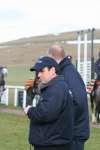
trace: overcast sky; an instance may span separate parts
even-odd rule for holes
[[[2,42],[16,39],[24,37],[28,37],[37,35],[41,35],[45,34],[52,33],[56,34],[61,32],[77,30],[90,28],[94,27],[99,29],[100,27],[100,19],[99,21],[100,15],[100,0],[0,0],[0,42]]]

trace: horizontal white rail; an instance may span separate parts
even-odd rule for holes
[[[12,85],[8,85],[5,87],[14,89],[15,88],[24,90],[26,88],[23,86],[18,86]]]

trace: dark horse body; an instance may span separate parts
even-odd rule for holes
[[[100,121],[100,81],[95,84],[97,84],[96,88],[93,95],[93,91],[90,95],[91,104],[92,116],[92,122],[95,123],[97,122],[98,124]]]
[[[6,67],[4,67],[0,66],[0,100],[1,102],[1,97],[3,93],[5,90],[5,76],[6,76],[8,72]]]

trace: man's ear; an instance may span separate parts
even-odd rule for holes
[[[52,69],[52,73],[56,73],[55,67],[50,68]]]

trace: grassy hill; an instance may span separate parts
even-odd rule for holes
[[[68,53],[71,54],[73,56],[73,60],[74,62],[77,56],[77,46],[75,45],[71,45],[67,44],[67,41],[72,40],[77,40],[77,32],[66,32],[58,35],[48,35],[32,37],[15,40],[0,44],[0,64],[3,65],[16,65],[27,64],[29,65],[33,63],[36,59],[38,57],[42,55],[45,55],[47,50],[49,46],[55,43],[61,43],[64,47],[66,51],[67,55]],[[96,30],[94,33],[94,38],[96,39],[100,39],[100,30]],[[100,44],[96,44],[94,45],[95,57],[97,56],[97,52],[100,48]],[[90,52],[91,44],[90,46],[89,44],[88,48],[89,54]],[[91,37],[91,35],[89,33],[88,39],[92,38]]]
[[[3,43],[0,44],[0,65],[4,65],[7,66],[10,71],[9,74],[10,72],[8,79],[9,83],[12,83],[13,81],[17,82],[21,82],[20,81],[16,81],[16,79],[20,78],[22,84],[27,77],[31,76],[26,74],[27,70],[29,70],[29,68],[34,62],[40,56],[46,55],[47,50],[49,47],[51,45],[55,43],[62,44],[64,47],[66,51],[66,53],[72,55],[73,59],[73,63],[75,64],[77,59],[77,45],[68,44],[67,41],[72,40],[77,40],[77,31],[75,32],[65,32],[58,35],[48,34],[50,35],[39,36],[24,38],[16,40]],[[100,44],[94,44],[94,56],[96,60],[98,52],[100,49]],[[100,39],[100,30],[96,30],[94,33],[94,39]],[[89,44],[88,47],[88,59],[92,58],[91,57],[91,44]],[[89,32],[88,39],[91,39],[91,35]],[[82,45],[82,58],[83,56],[83,49],[84,47]],[[19,74],[15,73],[16,71],[16,69]],[[12,76],[14,77],[12,80]],[[81,37],[84,38],[84,36]],[[27,76],[26,77],[26,78],[23,77]],[[29,72],[27,73],[29,74]]]

